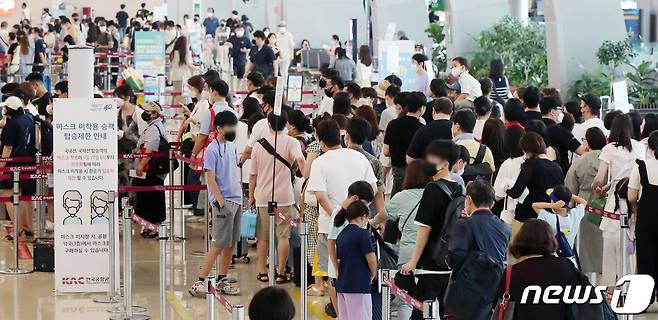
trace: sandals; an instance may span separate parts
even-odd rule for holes
[[[292,281],[292,278],[288,275],[286,274],[282,275],[278,274],[277,273],[275,282],[278,284],[283,284],[288,283]]]
[[[257,280],[261,282],[265,282],[265,283],[269,282],[268,274],[266,273],[258,273],[257,276]]]

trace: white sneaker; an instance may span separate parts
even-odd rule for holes
[[[194,283],[191,288],[188,289],[188,292],[191,296],[201,298],[205,298],[206,292],[206,283],[203,281],[198,280]]]

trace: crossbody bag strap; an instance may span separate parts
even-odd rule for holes
[[[284,158],[278,153],[276,151],[272,145],[264,138],[262,138],[257,141],[269,154],[274,156],[274,157],[288,168],[288,169],[293,170],[293,168],[291,164]]]
[[[409,213],[404,222],[403,223],[402,227],[400,228],[400,232],[402,232],[404,228],[412,213],[419,207],[420,201],[420,199],[417,204],[414,207]]]
[[[478,164],[483,163],[486,151],[486,147],[484,144],[480,143],[478,150],[478,152],[475,159],[475,163],[473,164]]]

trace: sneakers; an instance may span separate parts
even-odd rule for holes
[[[221,293],[219,294],[230,295],[239,295],[240,293],[240,289],[226,282],[221,282],[217,284],[217,290]]]
[[[203,281],[198,280],[194,283],[190,289],[188,289],[188,292],[191,296],[201,298],[205,298],[206,292],[206,283]]]

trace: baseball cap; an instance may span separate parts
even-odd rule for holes
[[[572,196],[572,192],[567,188],[563,186],[558,186],[558,187],[550,189],[547,190],[547,193],[550,197],[553,202],[563,201],[565,203],[564,208],[569,208],[569,204],[571,200]]]
[[[587,105],[593,109],[597,109],[597,110],[601,108],[601,99],[596,95],[592,93],[588,93],[580,96],[581,100],[584,101]]]
[[[7,100],[1,103],[0,102],[0,107],[7,107],[13,110],[18,110],[18,109],[23,107],[23,101],[19,98],[15,96],[10,96]]]
[[[140,107],[145,111],[154,111],[159,113],[162,112],[162,107],[156,102],[146,102],[140,105]]]
[[[461,87],[458,81],[453,82],[455,83],[451,83],[453,84],[446,83],[446,87],[449,89],[454,90],[460,92],[461,92]]]

